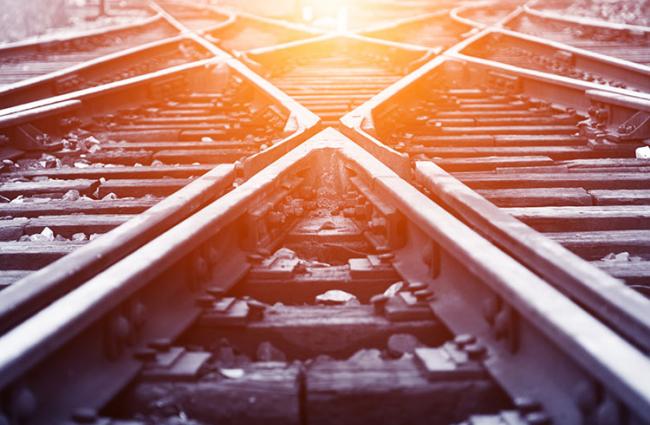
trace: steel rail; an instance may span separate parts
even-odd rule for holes
[[[646,75],[650,74],[650,67],[638,63],[632,62],[584,49],[576,47],[563,43],[552,40],[547,40],[543,38],[528,34],[518,32],[505,28],[495,28],[489,33],[498,33],[507,35],[515,38],[545,45],[561,50],[571,52],[586,58],[607,63],[621,68],[625,70]]]
[[[535,0],[532,0],[522,6],[525,13],[542,18],[567,23],[604,29],[622,31],[628,31],[634,33],[650,33],[650,27],[646,26],[604,21],[599,19],[573,16],[538,10],[533,7],[539,1]]]
[[[201,7],[210,9],[218,13],[229,14],[233,15],[233,21],[229,24],[237,24],[237,20],[248,20],[273,27],[284,28],[290,30],[312,34],[314,36],[321,35],[327,31],[321,29],[312,27],[304,24],[289,21],[281,19],[266,17],[243,11],[231,11],[217,5],[201,5]],[[220,25],[219,27],[203,30],[203,33],[212,32],[217,29],[221,29]]]
[[[488,64],[495,68],[499,67],[505,70],[516,73],[520,75],[526,75],[551,81],[556,81],[561,84],[566,83],[570,83],[567,85],[581,85],[589,89],[604,90],[631,96],[645,97],[650,96],[646,93],[618,88],[591,82],[583,81],[546,72],[538,71],[510,65],[503,63],[470,56],[462,53],[463,50],[492,32],[494,30],[499,30],[502,26],[506,19],[511,19],[507,17],[493,26],[489,27],[474,35],[464,40],[442,53],[445,56],[475,63]],[[607,60],[607,56],[603,55],[603,61],[616,66],[619,63],[613,58]],[[596,55],[593,54],[584,56],[596,59],[601,59]],[[647,71],[646,67],[640,68],[636,67],[636,69],[644,73]],[[628,69],[626,60],[621,66],[624,69]]]
[[[19,105],[40,99],[51,97],[63,93],[56,93],[56,82],[71,77],[83,77],[87,74],[91,76],[100,72],[105,68],[118,65],[123,61],[140,61],[143,56],[155,55],[159,50],[179,45],[184,41],[193,41],[188,37],[181,35],[148,43],[105,55],[62,69],[7,85],[0,90],[0,104],[2,108]],[[9,99],[3,102],[3,98]]]
[[[107,28],[102,28],[66,36],[60,36],[58,35],[30,40],[22,41],[0,45],[0,54],[12,50],[32,48],[37,48],[44,45],[55,44],[106,35],[144,27],[160,21],[164,21],[163,16],[156,14],[139,22],[119,25]]]
[[[314,133],[319,120],[316,116],[275,88],[234,59],[213,58],[113,83],[30,103],[2,111],[7,113],[0,115],[0,128],[7,128],[42,119],[72,113],[82,108],[91,109],[99,108],[108,99],[130,90],[146,90],[147,86],[157,81],[164,81],[170,77],[203,71],[206,66],[222,66],[249,81],[261,96],[279,107],[287,116],[283,139],[267,149],[246,158],[240,163],[220,166],[206,175],[144,214],[38,272],[31,274],[5,291],[0,298],[0,331],[5,331],[31,314],[82,282],[85,277],[111,264],[152,237],[180,220],[196,209],[207,196],[221,191],[233,180],[235,172],[246,178],[287,152]]]
[[[46,112],[51,114],[58,109],[63,112],[72,106],[77,105],[76,101],[87,101],[98,97],[108,91],[115,90],[123,90],[141,84],[164,79],[172,75],[187,73],[209,66],[216,66],[222,64],[240,75],[255,85],[262,95],[271,101],[289,116],[285,130],[287,137],[264,151],[247,158],[237,166],[245,176],[250,176],[270,162],[277,158],[313,134],[317,129],[320,118],[236,59],[229,57],[208,59],[193,63],[181,65],[152,73],[95,87],[82,90],[0,110],[0,128],[16,124],[16,120],[26,121],[30,117]]]
[[[57,301],[0,338],[0,389],[22,380],[19,393],[28,395],[44,410],[33,412],[32,423],[49,423],[53,420],[66,418],[73,406],[100,407],[136,373],[140,365],[131,355],[138,346],[155,337],[176,337],[191,324],[199,310],[191,301],[201,289],[215,284],[225,289],[232,287],[247,269],[241,263],[243,252],[220,245],[229,254],[212,256],[217,261],[210,268],[211,276],[196,281],[187,260],[221,236],[239,234],[238,219],[252,206],[268,197],[286,176],[314,166],[310,161],[342,161],[376,193],[404,214],[409,223],[404,247],[396,255],[395,266],[407,281],[423,281],[436,291],[437,297],[431,304],[432,309],[455,333],[470,332],[489,348],[483,365],[509,392],[528,395],[540,401],[556,422],[567,424],[582,423],[578,406],[573,404],[571,382],[597,382],[637,419],[650,421],[650,383],[644,378],[650,371],[650,360],[541,279],[455,218],[358,146],[330,128],[303,144],[241,185]],[[519,338],[515,349],[495,336],[480,312],[480,302],[490,294],[496,294],[516,315],[519,325],[515,328]],[[123,325],[115,329],[127,335],[137,326],[136,343],[120,345],[120,355],[109,360],[105,356],[106,333],[101,323],[112,323],[110,317]],[[432,243],[440,258],[434,274],[412,254],[424,244]],[[47,385],[63,372],[70,378],[67,392],[50,393]],[[139,324],[128,311],[134,302],[147,312],[147,319]],[[87,385],[101,380],[105,384],[91,393],[79,391]],[[545,368],[550,366],[563,371],[551,377]],[[87,350],[70,350],[84,339]],[[75,369],[66,367],[73,360]]]
[[[0,296],[0,334],[7,331],[52,302],[80,285],[90,277],[126,256],[137,248],[190,215],[223,192],[230,188],[235,178],[235,168],[233,164],[221,164],[141,214],[53,263],[28,275],[4,290]]]
[[[224,58],[227,65],[256,85],[269,99],[290,113],[286,130],[297,137],[290,137],[274,145],[265,151],[246,159],[242,164],[238,164],[245,176],[251,176],[271,161],[276,159],[316,132],[320,118],[253,71],[242,62],[234,58],[228,53],[220,49],[203,36],[191,31],[155,2],[151,1],[151,7],[175,25],[182,33],[187,34],[193,39],[207,48],[217,57]]]
[[[374,49],[384,52],[388,51],[391,57],[402,63],[412,64],[414,66],[419,66],[421,60],[429,58],[432,50],[421,46],[415,46],[378,39],[371,38],[352,33],[331,33],[320,36],[303,40],[294,41],[278,45],[254,49],[243,52],[240,58],[243,62],[257,64],[254,66],[267,65],[272,61],[276,60],[278,56],[283,57],[296,54],[303,54],[318,51],[325,46],[334,45],[341,42],[346,43],[355,43],[373,47]]]
[[[193,40],[201,45],[209,51],[216,57],[222,57],[226,58],[231,56],[228,52],[224,51],[208,41],[184,25],[153,0],[150,0],[150,7],[163,17],[168,22],[178,30],[182,34],[186,35]]]
[[[544,246],[543,264],[535,264],[536,255],[532,255],[531,248],[512,232],[509,236],[512,240],[506,244],[504,239],[494,235],[504,231],[495,224],[486,223],[473,210],[464,205],[463,197],[459,194],[456,202],[450,205],[487,236],[501,244],[516,255],[518,260],[532,268],[538,274],[593,312],[603,321],[638,346],[650,353],[650,316],[648,312],[649,301],[616,279],[582,260],[575,264],[571,261],[567,263],[567,258],[574,258],[569,251],[549,240]],[[449,57],[439,57],[390,87],[341,119],[346,134],[407,180],[412,178],[412,167],[408,156],[393,149],[374,136],[374,120],[378,120],[388,112],[393,105],[421,90],[420,83],[438,69],[451,64],[480,66],[485,72],[496,71],[529,79],[537,97],[549,96],[553,91],[548,87],[556,87],[555,92],[565,90],[571,94],[564,93],[551,101],[560,104],[570,99],[574,107],[585,110],[589,107],[593,85],[544,74],[529,72],[474,60]],[[596,86],[601,89],[595,91],[616,99],[626,99],[627,108],[636,103],[647,103],[647,97],[629,96],[632,92],[624,94],[603,90],[601,86]],[[472,198],[479,198],[485,207],[493,205],[475,193]],[[453,193],[445,196],[453,198]]]

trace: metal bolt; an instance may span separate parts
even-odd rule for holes
[[[427,289],[424,289],[413,292],[414,295],[418,301],[429,301],[433,299],[434,295],[432,291]]]
[[[170,339],[166,338],[161,338],[150,341],[148,344],[149,347],[157,351],[162,352],[167,352],[170,350],[172,343]]]
[[[37,407],[37,401],[33,392],[25,386],[22,386],[14,391],[11,396],[11,406],[10,410],[14,416],[20,423],[28,421],[36,411]]]
[[[469,359],[474,360],[480,360],[485,356],[486,352],[486,348],[482,345],[478,343],[473,343],[464,347],[464,351],[468,354]]]
[[[598,405],[598,396],[595,385],[590,382],[586,380],[577,383],[573,391],[575,400],[578,407],[583,413],[591,413]]]
[[[208,266],[206,260],[201,255],[197,255],[194,261],[194,269],[197,275],[198,276],[203,277],[207,275],[208,273]]]
[[[622,417],[620,407],[617,402],[607,396],[600,404],[597,409],[596,414],[596,418],[595,425],[618,425],[622,423]]]
[[[421,282],[412,282],[407,286],[407,290],[410,292],[416,292],[418,291],[427,289],[428,287],[425,283]]]
[[[72,420],[77,423],[84,424],[93,424],[98,420],[98,416],[97,411],[91,408],[79,408],[74,410],[71,416]]]
[[[247,255],[247,261],[252,264],[261,264],[264,259],[264,257],[258,254],[251,254]]]
[[[123,339],[127,338],[131,331],[129,322],[123,315],[119,314],[114,317],[112,323],[111,327],[112,335],[117,339]]]
[[[531,425],[549,425],[552,423],[550,418],[546,413],[542,412],[535,412],[527,415],[525,417],[526,422]]]
[[[202,308],[206,309],[214,307],[213,306],[215,301],[216,301],[214,297],[210,295],[201,295],[203,296],[199,296],[196,300],[197,305]]]
[[[498,339],[506,336],[509,328],[510,316],[506,308],[498,313],[495,319],[494,323],[495,333]]]
[[[135,351],[134,356],[137,359],[141,361],[146,362],[154,361],[156,358],[156,352],[154,349],[148,348],[142,348]]]
[[[374,310],[377,314],[381,314],[385,311],[385,307],[389,299],[390,298],[382,294],[379,294],[372,297],[371,297],[370,301],[372,304],[374,308]]]
[[[472,344],[476,342],[476,337],[470,334],[462,334],[460,335],[459,335],[454,338],[454,342],[458,347],[462,348],[470,344]]]
[[[214,286],[206,289],[206,292],[217,300],[223,298],[226,292],[224,288]]]
[[[249,309],[249,316],[254,319],[259,319],[263,318],[264,314],[265,311],[267,306],[265,304],[255,300],[251,300],[246,302]]]
[[[387,253],[379,255],[379,258],[382,263],[389,263],[393,261],[395,257],[396,256],[392,253]]]
[[[516,397],[513,402],[516,409],[520,412],[524,414],[532,413],[541,410],[541,404],[537,401],[531,398],[527,397]]]
[[[346,217],[354,217],[355,215],[355,208],[345,208],[343,211],[343,216]]]
[[[220,257],[220,252],[214,246],[210,246],[207,253],[208,259],[210,263],[211,264],[215,264],[219,261]]]
[[[366,205],[358,205],[354,207],[355,214],[354,212],[355,217],[360,218],[366,217],[367,215],[367,208],[364,206]]]
[[[132,322],[136,328],[140,328],[144,324],[146,320],[146,308],[144,304],[140,301],[133,301],[130,306],[130,318]]]

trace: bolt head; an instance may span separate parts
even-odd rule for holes
[[[464,347],[464,351],[467,353],[470,360],[479,360],[483,359],[487,351],[485,347],[478,343],[473,343]]]
[[[206,292],[213,297],[217,299],[220,299],[224,297],[225,293],[226,292],[224,288],[213,286],[215,287],[210,287],[206,289]]]
[[[389,299],[390,298],[385,295],[381,294],[379,294],[372,297],[371,297],[370,301],[374,308],[375,312],[379,314],[383,313],[386,305]]]
[[[462,348],[468,345],[476,342],[476,337],[470,334],[460,334],[462,335],[458,335],[454,338],[454,342],[458,347]]]
[[[206,260],[201,256],[197,256],[194,263],[194,269],[198,276],[204,276],[208,274],[208,266]]]
[[[246,302],[249,309],[249,313],[250,317],[255,318],[262,318],[267,307],[266,304],[260,302],[255,300],[250,300]]]
[[[127,337],[131,330],[129,321],[122,315],[118,315],[113,319],[111,329],[115,337],[123,339]]]
[[[149,342],[148,346],[153,349],[160,352],[166,352],[170,350],[172,343],[170,339],[166,338],[159,338]]]
[[[501,310],[497,315],[495,319],[494,327],[497,338],[501,338],[506,336],[509,328],[510,320],[510,316],[506,310]]]
[[[541,404],[537,401],[531,398],[527,397],[518,397],[513,400],[516,409],[522,413],[526,414],[535,412],[541,410]]]
[[[24,386],[22,386],[15,390],[11,396],[10,411],[12,411],[14,416],[21,422],[29,420],[36,411],[38,405],[36,397],[30,389]]]
[[[423,290],[426,290],[428,287],[425,283],[421,282],[411,282],[413,283],[409,283],[406,289],[410,292],[415,292]]]
[[[139,360],[145,362],[155,361],[157,354],[155,350],[150,348],[141,348],[143,349],[139,349],[134,353],[134,357]]]
[[[214,302],[216,301],[214,297],[210,295],[202,295],[197,298],[196,302],[199,307],[206,309],[211,308],[214,306]]]
[[[549,425],[551,424],[551,420],[549,416],[545,413],[543,412],[535,412],[529,414],[525,416],[526,423],[532,425]]]
[[[579,409],[584,413],[589,413],[593,411],[598,405],[598,396],[595,386],[588,381],[584,380],[577,384],[573,391],[576,403]]]
[[[418,290],[413,293],[417,300],[422,301],[428,301],[432,299],[434,294],[431,290],[425,289],[421,289],[423,290]]]
[[[98,415],[95,409],[89,408],[79,408],[74,410],[71,416],[72,420],[77,423],[82,424],[91,424],[95,423],[98,419]]]
[[[252,264],[261,264],[264,259],[264,257],[258,254],[248,254],[247,257],[248,262]]]
[[[379,258],[382,263],[390,263],[393,259],[394,261],[395,256],[393,253],[385,253],[379,255]]]

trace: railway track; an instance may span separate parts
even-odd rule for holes
[[[564,383],[548,382],[542,369],[518,368],[513,377],[512,362],[545,361],[567,368],[567,380],[599,381],[616,400],[628,400],[622,408],[632,417],[644,411],[628,407],[632,396],[645,397],[638,367],[648,359],[514,260],[468,228],[341,134],[329,129],[306,142],[234,190],[123,259],[3,336],[0,342],[15,349],[0,355],[2,385],[21,375],[29,385],[14,388],[16,398],[38,401],[49,421],[73,413],[75,418],[89,417],[138,373],[140,378],[118,397],[115,418],[151,420],[181,412],[209,423],[235,417],[249,421],[331,423],[332,418],[350,418],[361,423],[380,418],[411,423],[462,421],[465,415],[517,408],[532,421],[557,413],[569,423],[580,417],[580,410],[566,398],[551,396],[547,385],[570,392]],[[480,312],[459,319],[457,305],[446,300],[454,294],[467,303],[474,299],[466,286],[507,296],[502,302],[518,312],[519,330],[527,336],[516,342],[491,335]],[[551,414],[536,410],[536,402],[519,400],[514,407],[499,391],[489,375],[513,388],[529,389]],[[346,297],[328,295],[320,298],[328,307],[305,301],[327,287],[345,291]],[[66,376],[73,383],[68,392],[49,395],[48,384]],[[404,286],[400,292],[367,298],[375,291],[389,290],[399,274]],[[235,400],[207,408],[201,399],[219,395]],[[91,394],[79,390],[99,379],[105,384]],[[516,283],[511,273],[536,285],[536,292]],[[430,254],[413,255],[424,243],[433,243]],[[361,396],[371,408],[359,413],[356,402]],[[539,315],[535,309],[561,311],[562,315]],[[68,350],[84,341],[88,343],[89,350]],[[594,339],[575,339],[568,336],[584,332]],[[436,279],[436,292],[425,289],[430,279]],[[613,344],[618,350],[597,349],[600,344]],[[360,304],[341,305],[352,295]],[[452,338],[438,320],[451,328],[456,337]],[[545,350],[545,357],[539,358],[532,348]],[[37,328],[39,337],[24,339],[22,333],[33,335]],[[616,382],[609,381],[612,369],[617,370]],[[40,409],[30,419],[38,424]],[[478,335],[490,349],[475,342]],[[382,360],[382,351],[396,360]],[[412,339],[423,330],[422,342]],[[289,358],[280,347],[292,350]],[[382,381],[386,388],[372,389]]]
[[[425,62],[432,55],[428,49],[380,41],[350,34],[342,36],[325,35],[320,37],[267,48],[256,49],[246,52],[242,58],[254,68],[263,74],[276,86],[318,115],[325,126],[338,126],[338,119],[402,77],[411,70]]]
[[[156,41],[75,65],[58,71],[51,72],[35,78],[29,78],[4,87],[0,92],[0,107],[7,108],[42,99],[90,88],[140,76],[210,58],[214,55],[195,41],[184,36],[177,36]]]
[[[171,37],[177,34],[177,30],[160,16],[153,16],[141,22],[130,25],[94,31],[81,35],[76,35],[68,37],[58,37],[48,40],[25,43],[18,42],[0,46],[0,70],[2,74],[0,81],[1,86],[7,86],[17,82],[75,66],[93,59],[129,48]]]
[[[605,55],[618,58],[648,66],[650,45],[648,27],[629,27],[619,24],[573,19],[543,12],[524,6],[521,12],[505,23],[505,27],[511,30],[552,40]]]
[[[544,1],[536,1],[529,5],[540,11],[545,11],[556,14],[564,14],[580,18],[585,18],[629,25],[644,26],[648,26],[647,3],[641,2],[622,2],[612,3],[597,1],[592,4],[588,4],[582,1],[576,2],[556,1],[552,2]]]
[[[650,68],[645,66],[619,59],[596,54],[588,50],[580,49],[503,29],[496,28],[478,35],[462,44],[456,45],[454,49],[461,57],[469,56],[494,62],[546,73],[601,85],[647,93],[649,86]]]
[[[3,197],[2,248],[2,285],[12,287],[7,291],[2,315],[5,326],[23,317],[18,299],[32,299],[34,292],[61,293],[57,286],[70,287],[61,280],[72,280],[65,268],[60,268],[63,275],[45,274],[53,279],[35,276],[31,273],[83,246],[90,240],[123,224],[198,178],[187,192],[172,196],[166,206],[157,208],[150,225],[152,232],[158,232],[209,199],[208,190],[218,193],[233,184],[233,166],[219,166],[205,178],[199,178],[218,164],[238,163],[243,171],[258,167],[267,155],[274,156],[296,144],[308,123],[299,106],[289,109],[267,90],[246,77],[246,70],[214,59],[197,63],[179,71],[163,72],[112,88],[98,88],[78,97],[74,93],[53,103],[2,116],[3,156],[0,191]],[[146,234],[147,223],[132,223],[117,234],[118,240],[101,251],[107,261],[124,254],[129,239],[137,239]],[[92,260],[97,253],[79,255]],[[23,278],[28,279],[15,286],[11,283]],[[295,122],[287,123],[293,112]]]
[[[0,218],[0,424],[110,424],[114,425],[250,423],[295,424],[520,424],[649,423],[650,269],[648,127],[650,108],[646,67],[593,46],[532,36],[513,24],[534,15],[547,31],[553,16],[516,2],[435,5],[378,3],[372,18],[349,9],[348,31],[336,33],[213,6],[167,1],[150,5],[158,21],[173,29],[162,41],[146,42],[11,86],[0,93]],[[563,16],[562,24],[585,28],[586,22]]]
[[[628,279],[628,285],[646,293],[648,274],[644,269],[646,254],[643,215],[647,185],[646,160],[635,158],[636,149],[645,146],[627,123],[636,114],[644,116],[647,100],[600,91],[590,91],[588,85],[576,82],[570,89],[555,78],[555,83],[522,73],[513,74],[500,67],[458,62],[452,59],[439,58],[387,91],[384,98],[379,97],[343,119],[346,126],[364,135],[362,143],[403,174],[408,175],[415,165],[415,174],[436,199],[443,199],[453,209],[458,209],[478,231],[530,264],[537,263],[541,274],[553,275],[557,271],[554,262],[566,272],[571,267],[559,258],[571,256],[561,245],[597,266],[601,266],[615,277]],[[637,297],[638,307],[632,307],[630,292],[583,264],[581,272],[571,277],[561,276],[557,284],[571,294],[575,289],[570,281],[581,281],[577,287],[591,286],[590,279],[601,282],[592,287],[595,298],[591,303],[585,294],[572,294],[595,310],[620,302],[619,311],[639,312],[637,329],[645,328],[645,300]],[[410,102],[391,102],[391,96],[401,99],[416,91],[434,94]],[[642,346],[648,342],[644,332],[634,337]],[[602,312],[604,320],[617,321],[609,316],[612,310]],[[538,239],[535,232],[523,224],[547,235]],[[363,122],[374,122],[374,126],[360,127]],[[591,98],[592,105],[579,104]],[[435,90],[425,88],[435,83]],[[529,236],[538,242],[529,242]]]
[[[467,23],[475,26],[482,27],[499,24],[504,19],[508,17],[516,8],[525,2],[517,0],[513,1],[476,3],[458,7],[452,10],[450,14],[452,18],[456,19],[457,21]]]
[[[440,51],[445,50],[456,44],[475,30],[475,26],[454,19],[448,10],[444,10],[412,18],[405,19],[375,28],[363,31],[363,35],[374,38],[378,38],[401,43],[407,43],[426,47]]]
[[[322,31],[300,25],[293,24],[289,22],[266,18],[240,12],[236,14],[232,22],[209,29],[203,32],[205,38],[223,49],[236,55],[240,52],[283,44],[322,35]]]

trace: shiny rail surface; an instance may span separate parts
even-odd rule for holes
[[[149,8],[148,20],[68,38],[1,46],[0,143],[0,424],[97,424],[112,425],[252,423],[291,424],[518,424],[650,423],[650,233],[650,113],[648,29],[631,18],[624,23],[603,21],[602,10],[571,16],[578,9],[565,0],[448,2],[364,0],[345,5],[305,2],[297,9],[278,3],[251,14],[248,3],[165,1],[108,6]]]

